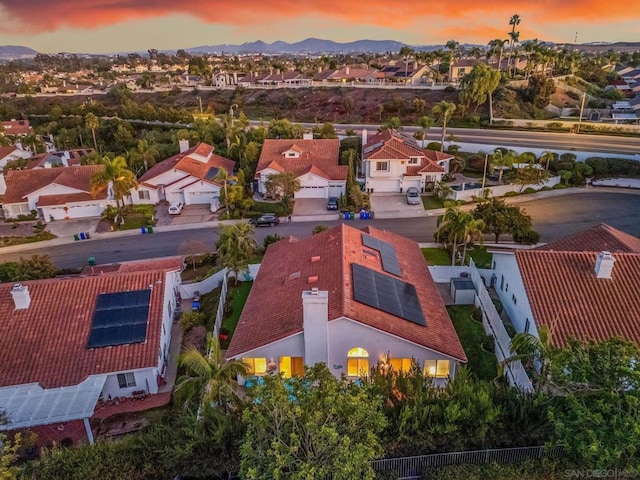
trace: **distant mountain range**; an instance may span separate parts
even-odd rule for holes
[[[9,45],[7,46],[0,46],[0,60],[9,60],[21,58],[26,58],[33,57],[39,53],[34,50],[27,47],[19,46],[15,46]]]
[[[289,43],[282,41],[276,41],[269,44],[260,40],[253,42],[247,42],[239,45],[231,44],[201,46],[185,49],[188,53],[308,53],[347,53],[352,52],[359,53],[368,52],[373,53],[396,52],[408,44],[391,40],[364,40],[342,43],[321,39],[309,38],[299,42]],[[415,46],[411,48],[422,50],[435,50],[443,46]]]

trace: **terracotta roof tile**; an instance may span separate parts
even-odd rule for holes
[[[404,136],[393,130],[388,129],[370,137],[364,147],[365,152],[364,157],[367,160],[391,160],[396,159],[403,160],[412,157],[424,157],[425,155],[414,140],[408,137]]]
[[[77,385],[90,375],[157,366],[164,301],[164,288],[154,288],[151,294],[147,333],[147,340],[143,343],[91,349],[86,348],[98,294],[148,289],[150,285],[164,285],[167,270],[155,269],[135,272],[109,273],[93,276],[22,282],[29,290],[31,304],[27,309],[16,310],[10,293],[12,285],[8,283],[0,284],[0,369],[0,386],[39,383],[45,388]]]
[[[5,134],[10,135],[29,135],[32,131],[32,127],[30,127],[28,120],[12,120],[10,121],[3,121],[1,124],[1,129]]]
[[[107,190],[103,189],[96,197],[92,197],[90,193],[63,194],[51,195],[44,195],[39,197],[37,203],[38,207],[63,205],[69,203],[86,202],[98,199],[107,199]]]
[[[12,154],[18,150],[19,149],[14,146],[0,146],[0,159],[2,159]]]
[[[20,170],[12,170],[7,173],[6,178],[7,190],[6,188],[4,203],[18,203],[26,201],[26,196],[51,184],[56,184],[70,187],[78,190],[82,192],[90,192],[90,179],[93,173],[101,170],[105,167],[101,165],[88,165],[82,166],[49,168]]]
[[[614,252],[640,253],[640,239],[627,234],[603,223],[588,229],[546,244],[536,248],[538,250],[573,251],[587,251],[594,252],[605,251]]]
[[[263,145],[256,172],[255,178],[259,178],[261,172],[269,167],[282,172],[291,172],[298,176],[308,173],[313,166],[320,171],[322,176],[331,180],[346,180],[348,166],[339,165],[339,153],[340,143],[338,139],[300,140],[282,139],[266,139]],[[300,154],[298,158],[286,158],[283,153],[292,150]]]
[[[329,321],[345,316],[372,327],[466,362],[465,354],[418,245],[413,241],[397,235],[370,227],[360,230],[342,224],[312,237],[294,242],[285,239],[269,246],[226,355],[235,356],[302,331],[302,291],[309,289],[309,279],[313,277],[313,286],[329,292]],[[356,263],[387,275],[383,270],[380,259],[366,254],[362,241],[362,232],[390,243],[395,247],[399,263],[403,273],[402,281],[415,285],[421,307],[427,322],[427,326],[421,326],[356,301],[353,297],[352,263]]]
[[[610,279],[597,278],[594,269],[598,252],[541,250],[540,249],[515,252],[515,254],[537,326],[547,326],[552,334],[552,342],[556,345],[563,345],[570,337],[582,340],[602,340],[615,336],[640,344],[640,274],[640,253],[614,253],[615,261]]]

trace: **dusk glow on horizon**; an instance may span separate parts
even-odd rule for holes
[[[346,42],[362,39],[394,40],[412,45],[442,44],[451,39],[464,43],[485,44],[493,38],[507,38],[509,18],[516,13],[523,19],[519,27],[521,40],[537,38],[542,41],[573,42],[577,35],[578,43],[595,42],[640,41],[640,11],[627,8],[613,8],[611,3],[600,0],[526,0],[513,2],[465,0],[446,2],[442,0],[393,2],[378,0],[363,2],[354,0],[330,1],[250,0],[242,2],[224,2],[217,0],[193,0],[189,2],[178,2],[174,0],[133,0],[126,2],[110,0],[0,0],[0,14],[3,19],[0,29],[0,45],[21,45],[46,53],[56,53],[61,51],[95,53],[156,49],[174,49],[226,43],[235,44],[259,40],[295,42],[310,37]]]

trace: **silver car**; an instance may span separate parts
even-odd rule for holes
[[[421,198],[419,190],[415,187],[409,187],[406,192],[406,196],[407,202],[410,205],[419,205],[421,202]]]

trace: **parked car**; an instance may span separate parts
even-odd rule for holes
[[[176,215],[180,214],[182,209],[183,209],[184,205],[182,202],[173,202],[175,203],[171,203],[168,209],[168,213],[171,215]]]
[[[336,197],[330,197],[328,200],[326,208],[328,209],[326,210],[338,210],[338,198]]]
[[[419,190],[415,187],[409,187],[407,190],[406,195],[407,203],[410,205],[418,205],[421,203],[421,199]]]
[[[280,221],[278,216],[273,213],[264,213],[261,217],[257,218],[253,218],[249,220],[249,223],[255,226],[272,226],[278,225]]]

